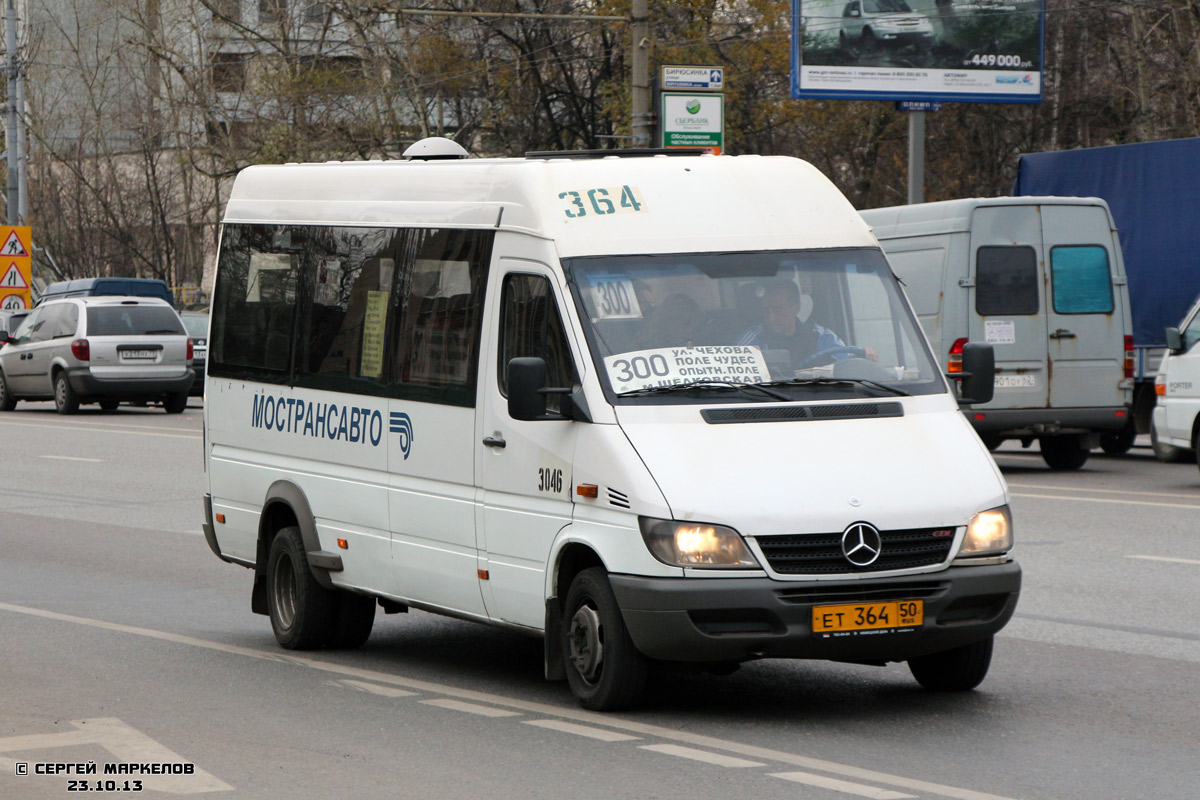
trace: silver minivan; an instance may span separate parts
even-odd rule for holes
[[[103,410],[114,410],[121,401],[161,403],[168,413],[183,412],[194,377],[192,343],[174,307],[157,298],[104,296],[71,298],[43,303],[25,318],[15,332],[0,331],[0,410],[11,410],[19,400],[54,400],[59,414],[75,413],[81,403],[98,403]]]

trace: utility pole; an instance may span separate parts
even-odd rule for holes
[[[925,111],[908,111],[908,179],[907,200],[908,204],[924,203],[925,161]]]
[[[650,147],[652,129],[651,96],[649,76],[649,45],[648,0],[632,0],[631,26],[632,38],[631,80],[632,118],[632,146],[636,148]]]
[[[14,0],[7,0],[6,15],[7,83],[7,127],[6,136],[7,170],[8,174],[6,200],[8,225],[20,225],[19,172],[20,168],[17,127],[18,80],[19,66],[17,50],[16,14]]]

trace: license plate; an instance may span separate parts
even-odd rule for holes
[[[812,622],[814,634],[828,636],[839,634],[848,635],[864,632],[882,632],[892,629],[919,627],[923,624],[923,600],[908,600],[904,601],[818,606],[814,606]]]
[[[157,358],[159,350],[126,350],[121,352],[121,357],[128,359],[153,359]]]
[[[994,388],[1032,388],[1036,387],[1036,376],[1033,374],[1015,374],[1013,375],[996,375],[994,378]]]

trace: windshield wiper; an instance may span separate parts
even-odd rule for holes
[[[909,392],[874,380],[862,378],[820,378],[798,378],[774,381],[762,385],[771,386],[844,385],[860,385],[898,396],[912,396]]]
[[[648,395],[673,392],[698,388],[725,389],[733,389],[747,391],[755,391],[781,401],[791,402],[792,398],[768,388],[763,384],[751,384],[710,379],[702,379],[685,383],[650,387],[620,393],[618,396],[623,397]]]

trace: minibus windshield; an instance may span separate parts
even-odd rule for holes
[[[854,249],[578,257],[563,261],[605,392],[616,402],[779,402],[778,397],[865,397],[944,393],[945,384],[884,257],[878,249]],[[771,387],[771,392],[744,391],[747,385]]]

